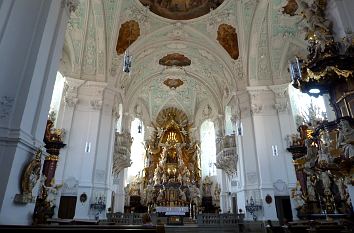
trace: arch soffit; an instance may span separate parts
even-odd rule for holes
[[[249,36],[250,41],[249,45],[248,54],[247,58],[248,58],[247,66],[249,77],[247,81],[248,81],[248,85],[250,85],[250,80],[249,78],[254,76],[257,75],[257,69],[253,69],[250,65],[252,61],[252,59],[255,59],[258,63],[257,59],[258,51],[258,43],[259,43],[262,26],[262,23],[267,14],[269,2],[268,1],[259,1],[255,11],[254,16],[252,20],[251,32]]]
[[[93,79],[96,81],[107,81],[106,75],[107,53],[108,50],[106,42],[106,22],[103,2],[99,0],[94,0],[86,1],[80,0],[80,8],[82,12],[79,16],[81,22],[79,27],[70,26],[65,35],[65,43],[69,51],[70,57],[72,61],[71,64],[71,69],[67,71],[67,75],[74,78],[85,79]],[[96,50],[93,52],[96,60],[95,74],[84,74],[85,69],[84,67],[85,51],[88,43],[89,23],[90,20],[92,20],[95,30],[94,42]],[[99,61],[101,72],[97,72]],[[92,14],[93,19],[90,18]]]

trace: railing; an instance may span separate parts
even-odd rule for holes
[[[219,214],[209,213],[206,213],[202,214],[198,214],[197,217],[197,222],[198,226],[219,226],[217,225],[223,226],[227,226],[238,225],[238,224],[243,222],[244,215],[242,214]]]
[[[117,225],[142,225],[142,221],[141,214],[133,213],[134,214],[126,213],[122,213],[116,212],[118,213],[107,213],[107,222],[113,223]]]

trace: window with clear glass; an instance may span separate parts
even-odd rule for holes
[[[214,122],[207,120],[202,123],[200,131],[201,143],[201,163],[202,175],[203,177],[208,176],[212,176],[216,175],[216,168],[214,163],[216,162],[216,153],[215,134]]]
[[[131,148],[131,158],[132,164],[128,169],[127,175],[127,179],[128,183],[137,175],[141,175],[142,171],[144,167],[145,152],[144,145],[144,129],[143,124],[141,120],[137,118],[136,118],[132,121],[131,126],[131,137],[133,137],[133,142]]]
[[[313,97],[305,93],[303,93],[299,90],[295,88],[290,85],[289,88],[289,93],[291,105],[295,122],[297,126],[304,123],[309,123],[314,124],[314,121],[322,120],[326,119],[326,109],[324,100],[322,96],[317,97]]]
[[[62,97],[64,88],[65,79],[60,72],[57,72],[56,80],[55,83],[54,87],[51,101],[49,114],[53,115],[54,113],[54,118],[56,119],[58,114]]]

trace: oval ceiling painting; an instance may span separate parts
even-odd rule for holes
[[[186,20],[196,18],[209,13],[211,9],[215,9],[222,4],[224,0],[139,0],[144,6],[148,6],[151,11],[156,14],[165,18],[176,20]]]

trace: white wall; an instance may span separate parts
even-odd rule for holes
[[[0,162],[1,166],[0,177],[0,224],[30,224],[33,211],[35,204],[17,205],[13,202],[15,194],[21,193],[19,189],[22,169],[29,160],[33,158],[34,149],[43,144],[44,131],[56,74],[63,45],[67,19],[68,18],[67,9],[62,7],[61,1],[43,0],[24,1],[20,0],[0,1],[0,97],[1,101],[0,112]]]

